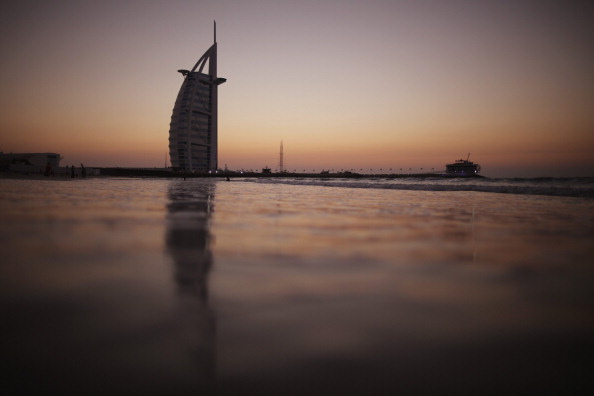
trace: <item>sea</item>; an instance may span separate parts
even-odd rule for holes
[[[139,395],[425,395],[593,394],[594,382],[594,178],[487,179],[389,178],[328,179],[302,178],[161,179],[157,178],[5,178],[0,178],[0,296],[3,387],[16,394]]]

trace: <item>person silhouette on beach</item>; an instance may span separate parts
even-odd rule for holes
[[[81,177],[84,178],[86,177],[86,170],[83,164],[81,162],[80,166],[81,164]]]
[[[43,174],[47,177],[53,175],[53,170],[51,165],[49,161],[48,161],[45,168],[45,173]]]

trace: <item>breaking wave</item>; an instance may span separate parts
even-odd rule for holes
[[[314,186],[377,189],[408,190],[421,191],[470,191],[496,193],[577,197],[594,197],[594,178],[504,178],[471,178],[467,179],[459,178],[446,179],[445,178],[369,178],[347,179],[339,178],[335,179],[329,178],[320,179],[316,178],[270,178],[244,179],[245,182]]]

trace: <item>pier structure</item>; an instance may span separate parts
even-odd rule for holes
[[[204,173],[215,172],[218,168],[218,86],[227,80],[217,76],[217,54],[216,25],[215,21],[214,26],[214,43],[199,59],[191,70],[179,69],[184,79],[176,99],[171,119],[169,134],[169,152],[172,168],[176,171],[196,173]],[[206,65],[208,70],[204,70]]]

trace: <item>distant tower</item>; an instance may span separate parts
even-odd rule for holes
[[[283,142],[281,139],[280,148],[280,172],[282,173],[284,171],[283,158]]]
[[[217,57],[216,20],[214,26],[214,43],[201,57],[191,70],[177,70],[183,75],[184,79],[176,100],[172,115],[169,134],[169,151],[171,164],[174,169],[190,172],[201,172],[216,171],[218,166],[218,86],[226,81],[226,79],[217,77]],[[208,73],[202,72],[208,60]]]

